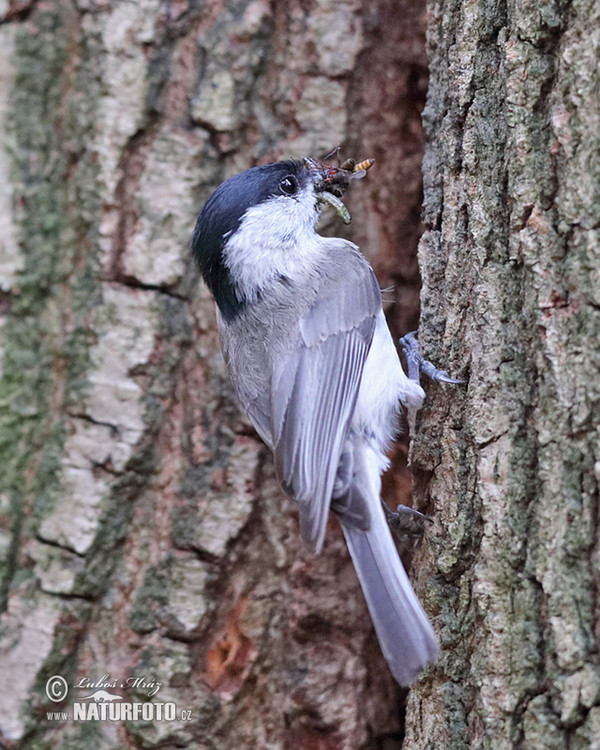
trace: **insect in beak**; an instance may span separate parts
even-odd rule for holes
[[[348,159],[340,166],[326,165],[310,157],[304,157],[304,163],[316,176],[314,187],[320,202],[330,205],[345,224],[349,224],[352,218],[346,206],[342,203],[341,199],[350,186],[350,180],[363,178],[367,171],[374,163],[374,159],[367,159],[358,163],[353,159]],[[330,152],[327,156],[339,155],[339,147]]]

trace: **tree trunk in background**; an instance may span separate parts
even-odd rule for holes
[[[218,3],[95,1],[31,2],[0,2],[0,315],[3,358],[0,391],[0,543],[2,547],[0,649],[0,745],[5,748],[188,748],[195,750],[400,748],[404,697],[386,670],[338,526],[333,520],[323,554],[315,559],[301,548],[295,511],[276,486],[270,457],[238,410],[220,355],[212,301],[189,261],[188,241],[201,205],[220,180],[253,164],[292,155],[317,154],[343,142],[345,155],[377,158],[378,165],[349,200],[354,222],[348,234],[365,248],[389,294],[391,317],[398,333],[417,325],[418,281],[415,254],[420,227],[422,134],[419,120],[426,89],[424,7],[417,2],[313,0],[283,3],[254,0]],[[97,682],[127,702],[149,700],[177,703],[177,720],[73,721],[74,701],[93,693]],[[400,447],[385,490],[390,503],[406,498],[408,484]],[[70,689],[64,701],[52,703],[45,688],[60,699],[61,679]],[[342,228],[331,220],[325,231],[339,233]]]
[[[600,477],[600,250],[600,107],[599,102],[600,6],[592,0],[514,3],[429,1],[428,36],[431,82],[424,119],[428,142],[424,164],[426,227],[419,254],[423,282],[421,330],[425,353],[468,379],[468,387],[431,386],[411,456],[419,477],[418,504],[435,514],[435,527],[415,569],[432,584],[426,599],[445,649],[439,665],[409,695],[405,748],[577,750],[600,748],[598,488]]]

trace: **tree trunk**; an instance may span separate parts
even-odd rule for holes
[[[213,303],[190,263],[187,245],[199,207],[222,178],[258,162],[322,152],[342,142],[345,155],[378,159],[371,175],[353,189],[349,235],[366,251],[388,293],[390,319],[397,335],[416,326],[421,142],[419,114],[426,86],[423,7],[416,2],[166,2],[24,2],[0,3],[0,301],[2,376],[0,385],[1,507],[0,746],[8,748],[326,749],[597,748],[600,735],[600,674],[596,666],[598,553],[600,266],[598,245],[599,205],[598,8],[590,0],[563,4],[429,3],[428,40],[432,79],[424,118],[429,142],[424,161],[426,230],[421,241],[421,339],[426,355],[469,382],[461,387],[430,385],[412,449],[417,505],[435,520],[412,565],[417,587],[443,643],[443,656],[410,693],[403,738],[403,697],[384,666],[341,534],[332,520],[323,555],[315,559],[302,550],[294,511],[275,484],[270,457],[239,411],[219,353]],[[101,687],[122,703],[176,704],[176,718],[79,719],[74,705]],[[384,488],[388,502],[405,502],[409,485],[400,444]],[[342,228],[330,220],[324,231],[340,235]]]
[[[419,576],[430,585],[426,599],[443,643],[443,655],[437,667],[410,693],[405,748],[577,749],[600,747],[600,673],[598,669],[598,511],[600,395],[600,256],[598,238],[600,222],[600,111],[598,91],[600,5],[588,0],[550,3],[442,2],[430,0],[428,34],[431,80],[424,120],[428,141],[424,165],[426,228],[419,251],[422,280],[421,340],[426,354],[469,380],[466,387],[431,386],[412,451],[413,466],[419,474],[418,505],[435,515],[435,527],[421,556]]]
[[[417,324],[418,280],[415,255],[419,226],[422,135],[419,116],[425,95],[424,8],[419,2],[313,0],[279,3],[256,0],[216,3],[106,0],[0,2],[0,293],[2,376],[0,385],[1,507],[0,746],[7,748],[187,748],[191,750],[400,748],[404,694],[395,686],[379,651],[360,590],[336,523],[332,521],[323,555],[315,559],[301,548],[295,511],[274,483],[271,458],[239,411],[220,354],[212,301],[190,262],[188,243],[200,206],[221,179],[256,163],[289,156],[316,155],[342,142],[345,156],[376,157],[379,166],[354,190],[350,236],[364,247],[389,293],[391,319],[399,333]],[[409,487],[400,445],[385,491],[391,503],[405,498]],[[175,721],[152,715],[122,717],[120,705],[177,704]],[[76,703],[99,714],[110,707],[120,719],[76,717]],[[84,702],[102,688],[111,704]],[[325,231],[341,232],[332,221]]]

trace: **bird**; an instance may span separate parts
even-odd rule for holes
[[[397,432],[402,406],[416,411],[423,402],[424,390],[404,372],[382,309],[381,290],[371,266],[358,247],[347,239],[320,236],[316,228],[322,210],[329,204],[344,218],[349,215],[340,200],[355,174],[308,157],[261,164],[234,175],[219,185],[203,206],[192,235],[190,250],[216,303],[216,317],[224,357],[238,399],[259,436],[273,452],[277,476],[282,489],[296,504],[302,541],[314,554],[321,552],[330,511],[339,519],[385,661],[399,685],[409,685],[439,656],[439,641],[408,579],[391,534],[381,502],[381,475],[389,466],[387,452]]]

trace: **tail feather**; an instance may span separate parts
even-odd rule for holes
[[[433,662],[439,654],[439,643],[431,625],[413,589],[399,557],[378,496],[378,477],[366,467],[365,473],[359,471],[357,475],[364,499],[369,508],[371,520],[370,529],[364,530],[344,522],[343,515],[340,519],[350,554],[354,563],[383,654],[396,680],[402,685],[408,685],[416,679],[421,670]],[[366,459],[365,453],[359,458]]]
[[[396,680],[403,686],[413,682],[421,671],[438,657],[439,649],[437,638],[413,590],[399,557],[382,513],[380,518],[372,518],[372,525],[368,532],[342,524],[347,543],[368,607],[383,654]]]

